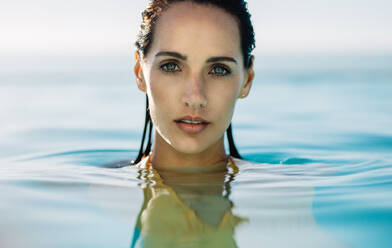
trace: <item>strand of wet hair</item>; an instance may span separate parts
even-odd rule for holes
[[[227,136],[229,147],[230,155],[233,157],[237,158],[242,159],[242,157],[239,153],[235,145],[232,132],[232,124],[230,124],[227,130]]]
[[[132,161],[131,162],[132,165],[139,163],[145,155],[144,147],[145,139],[148,127],[150,129],[149,132],[148,142],[146,150],[147,150],[147,148],[151,149],[151,131],[152,127],[151,120],[149,112],[149,104],[147,94],[146,97],[146,105],[145,122],[144,126],[142,139],[138,155],[136,159]]]
[[[151,141],[152,135],[152,131],[153,127],[149,111],[149,104],[147,94],[146,97],[146,109],[145,122],[143,132],[142,140],[137,158],[135,160],[130,163],[135,164],[136,164],[140,162],[143,158],[144,157],[148,155],[151,151],[152,142]],[[242,159],[242,157],[239,153],[235,145],[232,132],[232,125],[230,124],[227,130],[227,136],[229,147],[230,156]],[[148,132],[148,136],[146,148],[144,149],[146,135]]]

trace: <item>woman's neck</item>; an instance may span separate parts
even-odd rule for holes
[[[212,165],[216,165],[220,163],[225,163],[227,158],[224,147],[224,142],[223,137],[215,144],[210,147],[202,152],[193,154],[185,153],[180,152],[176,150],[170,145],[155,131],[155,136],[153,146],[153,150],[151,158],[151,162],[154,167],[160,169],[180,167],[187,168],[198,168],[207,167]]]

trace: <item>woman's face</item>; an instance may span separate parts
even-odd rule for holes
[[[152,43],[147,54],[142,58],[138,58],[135,67],[135,72],[139,89],[148,94],[151,118],[158,134],[168,144],[177,151],[186,154],[195,154],[203,152],[215,145],[222,144],[222,138],[231,121],[235,104],[237,99],[247,96],[253,77],[253,70],[244,68],[243,57],[241,50],[239,29],[235,18],[221,9],[215,7],[187,2],[175,3],[162,13],[155,27]]]

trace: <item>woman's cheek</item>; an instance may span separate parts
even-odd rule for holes
[[[170,83],[162,81],[157,81],[151,82],[150,87],[150,98],[149,96],[150,104],[151,118],[153,119],[154,125],[160,129],[162,128],[162,125],[167,125],[167,119],[173,118],[174,109],[175,109],[176,102],[175,102],[174,90],[170,88]]]
[[[226,89],[226,93],[225,91],[220,91],[219,97],[214,97],[209,99],[213,99],[210,106],[211,107],[210,111],[214,113],[215,119],[217,125],[215,126],[221,131],[219,132],[223,132],[226,130],[230,123],[233,115],[235,103],[236,98],[234,93]]]

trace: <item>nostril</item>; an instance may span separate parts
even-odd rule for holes
[[[195,109],[202,108],[206,107],[207,103],[207,101],[204,97],[202,98],[186,98],[184,102],[184,103],[186,107],[190,107]]]
[[[183,99],[185,106],[190,107],[194,109],[202,108],[206,106],[207,102],[207,101],[204,90],[204,85],[203,80],[198,77],[196,77],[191,80],[189,80],[186,87],[186,91],[184,92]]]

